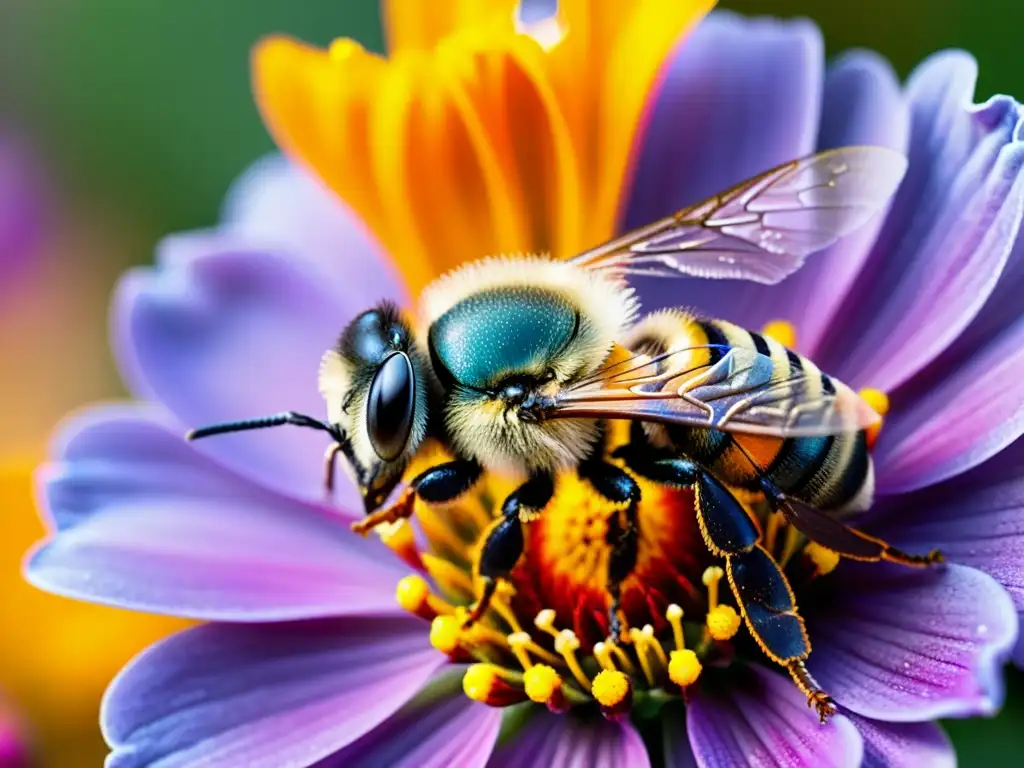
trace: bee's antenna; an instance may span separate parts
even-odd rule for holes
[[[327,432],[341,443],[341,438],[336,427],[330,424],[306,415],[293,412],[284,412],[279,414],[258,418],[217,424],[190,430],[186,435],[187,440],[195,440],[215,435],[289,425],[311,428]]]

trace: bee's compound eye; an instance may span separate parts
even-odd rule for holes
[[[411,362],[404,353],[399,352],[388,357],[379,368],[371,384],[367,408],[367,429],[374,450],[383,461],[392,461],[398,458],[405,448],[411,428],[415,400],[414,393],[414,378]]]

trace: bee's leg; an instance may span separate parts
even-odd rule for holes
[[[765,497],[774,511],[781,511],[789,523],[809,539],[843,557],[859,561],[876,562],[883,560],[913,567],[923,567],[942,562],[944,557],[937,549],[923,555],[911,554],[891,546],[883,540],[858,531],[824,512],[787,497],[767,478],[761,478],[761,484]]]
[[[730,491],[701,466],[686,458],[670,458],[636,445],[618,453],[636,473],[665,485],[693,488],[698,523],[709,552],[725,559],[729,582],[748,630],[768,657],[786,668],[811,705],[815,707],[822,721],[835,711],[833,700],[824,693],[806,670],[804,663],[811,649],[803,620],[798,613],[791,587],[777,563],[760,544],[761,532],[749,513]]]
[[[597,459],[592,459],[581,464],[578,469],[579,476],[587,481],[603,497],[624,507],[610,518],[607,540],[611,548],[608,566],[607,589],[611,599],[609,611],[609,638],[619,641],[622,630],[620,614],[621,585],[633,570],[637,561],[639,531],[638,527],[637,508],[641,495],[639,486],[630,475],[617,466]]]
[[[447,503],[455,500],[470,489],[477,482],[482,472],[481,468],[476,462],[464,460],[454,460],[428,469],[416,476],[391,504],[385,505],[351,526],[353,531],[365,535],[376,526],[412,516],[416,496],[427,503]]]
[[[501,518],[490,529],[483,544],[478,565],[478,572],[483,581],[484,589],[465,622],[465,626],[471,626],[483,616],[489,606],[500,579],[506,578],[515,566],[524,550],[523,519],[537,513],[547,505],[554,492],[553,478],[547,473],[532,475],[526,482],[508,496],[502,506]]]

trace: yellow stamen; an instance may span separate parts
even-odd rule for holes
[[[551,609],[542,609],[536,616],[534,620],[535,626],[553,637],[557,639],[559,632],[554,627],[554,621],[556,617],[555,611]]]
[[[530,638],[528,634],[524,632],[516,632],[508,635],[507,640],[509,646],[524,670],[529,670],[533,665],[526,647],[530,642]]]
[[[545,664],[537,664],[526,670],[523,676],[524,685],[526,694],[532,701],[542,704],[549,702],[561,688],[562,682],[560,676],[552,667]]]
[[[463,690],[468,698],[491,706],[502,707],[522,702],[526,699],[526,694],[516,686],[522,682],[502,668],[488,663],[478,663],[470,666],[463,677]]]
[[[603,669],[613,670],[617,669],[611,657],[612,655],[609,645],[603,642],[597,642],[593,648],[593,655]]]
[[[813,562],[819,575],[825,575],[834,570],[840,561],[840,557],[837,553],[814,542],[810,542],[805,548],[805,552]]]
[[[502,618],[508,625],[514,633],[521,633],[523,630],[510,604],[511,597],[516,593],[513,585],[503,579],[498,586],[494,598],[492,598],[491,606]]]
[[[645,677],[651,686],[655,686],[655,676],[651,666],[647,648],[646,638],[641,630],[634,628],[630,630],[630,637],[633,642],[637,658],[639,662]]]
[[[672,627],[675,647],[677,651],[685,650],[685,639],[682,626],[683,609],[676,604],[670,604],[666,611],[666,618]]]
[[[667,667],[668,660],[664,651],[661,645],[654,636],[654,630],[652,625],[647,624],[641,630],[649,648],[653,650],[657,659],[661,663],[660,671]]]
[[[417,574],[412,574],[400,580],[396,588],[396,601],[404,610],[432,621],[437,615],[451,615],[455,609],[448,603],[431,592],[425,579]]]
[[[726,641],[735,636],[741,626],[741,618],[734,608],[727,605],[719,605],[708,612],[706,619],[707,630],[712,638],[719,641]]]
[[[629,658],[628,654],[616,643],[611,643],[609,647],[619,661],[619,665],[628,675],[633,676],[636,674],[636,670]]]
[[[718,603],[718,588],[720,580],[724,577],[724,572],[720,566],[710,566],[704,571],[702,579],[703,583],[708,589],[708,600],[709,610],[714,609]]]
[[[418,550],[413,527],[405,520],[399,520],[393,523],[382,524],[375,529],[382,542],[387,546],[401,559],[412,567],[418,570],[425,570]]]
[[[629,679],[626,675],[619,671],[606,669],[598,673],[594,679],[591,689],[592,695],[603,707],[612,708],[620,706],[626,699],[631,691]]]
[[[796,330],[793,324],[784,320],[777,320],[767,323],[762,329],[762,334],[773,339],[782,345],[790,349],[794,349],[797,341],[797,335]]]
[[[574,632],[567,629],[559,632],[555,640],[555,649],[557,653],[561,654],[567,665],[584,690],[590,688],[590,682],[581,667],[575,655],[575,651],[579,648],[579,641]]]
[[[462,633],[461,628],[461,622],[453,615],[439,615],[432,621],[429,639],[432,646],[443,653],[450,655],[459,647]]]
[[[890,405],[888,396],[880,390],[872,388],[864,388],[859,391],[860,397],[867,402],[867,404],[881,416],[887,415]]]
[[[702,669],[702,665],[694,651],[686,649],[671,651],[668,672],[670,679],[676,684],[683,688],[693,684],[700,676]]]

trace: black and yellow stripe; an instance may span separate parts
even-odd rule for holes
[[[855,500],[869,480],[870,462],[864,432],[821,437],[780,438],[733,434],[698,427],[670,426],[664,429],[668,441],[683,454],[703,465],[724,482],[737,488],[755,489],[759,487],[759,472],[765,475],[786,494],[821,510],[841,510]],[[663,352],[681,348],[715,345],[754,350],[773,359],[775,376],[782,379],[801,373],[817,383],[817,388],[810,391],[811,396],[835,391],[835,384],[809,360],[786,348],[773,339],[721,320],[701,320],[683,312],[668,312],[641,324],[647,353],[658,342]],[[697,362],[713,363],[724,354],[716,349],[698,353],[708,358]]]

